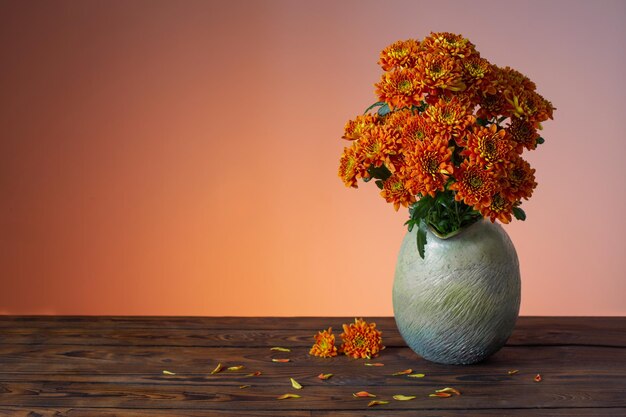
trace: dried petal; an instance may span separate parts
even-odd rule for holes
[[[274,362],[279,363],[285,363],[290,362],[290,359],[287,358],[283,359],[279,359],[275,358],[271,360]]]
[[[292,398],[300,398],[300,395],[288,393],[286,394],[284,394],[276,398],[279,400],[287,399]]]
[[[370,397],[374,398],[377,396],[375,395],[365,391],[359,391],[361,392],[353,393],[354,398],[355,397]]]
[[[390,401],[373,400],[369,402],[367,406],[370,407],[378,405],[382,405],[390,403],[388,402]]]
[[[288,348],[280,347],[273,347],[269,349],[273,351],[290,352],[292,351]]]
[[[537,374],[534,378],[535,383],[536,382],[540,382],[542,381],[542,377],[541,374]]]
[[[221,372],[224,368],[222,364],[220,363],[219,362],[215,369],[211,372],[211,374],[215,374]]]
[[[514,370],[510,370],[508,371],[508,375],[513,375],[518,373],[520,371],[516,369]]]
[[[249,377],[254,376],[260,376],[262,374],[261,371],[255,371],[255,372],[245,375]]]
[[[363,364],[366,366],[372,366],[379,367],[384,366],[384,363],[379,363],[381,362],[375,363],[367,362]]]
[[[448,387],[434,391],[437,393],[452,393],[457,395],[461,395],[460,391],[457,390],[457,389],[449,387]]]
[[[430,394],[429,397],[437,397],[444,398],[451,397],[452,395],[452,394],[445,392],[438,392],[436,393]]]
[[[227,371],[237,371],[242,369],[245,367],[242,365],[237,365],[239,366],[235,366],[229,367],[228,366]]]
[[[318,378],[321,380],[326,380],[332,377],[333,375],[332,373],[324,374],[322,373],[318,375]]]
[[[176,375],[176,373],[165,370],[161,371],[164,373],[162,374],[169,375]]]
[[[395,395],[394,395],[393,398],[394,399],[400,401],[407,401],[412,400],[416,398],[416,396]]]
[[[248,388],[252,385],[243,385],[239,386],[239,389],[243,389]]]
[[[421,378],[425,377],[425,374],[419,373],[415,373],[417,374],[413,374],[407,375],[407,377],[414,378]]]
[[[392,376],[396,376],[403,375],[411,374],[413,372],[412,369],[405,369],[407,370],[400,371],[392,374]]]
[[[294,378],[290,378],[291,383],[293,388],[298,389],[298,390],[302,389],[301,383],[300,385]]]

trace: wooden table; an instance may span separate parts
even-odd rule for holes
[[[0,316],[0,416],[66,416],[79,417],[125,416],[129,417],[240,416],[329,416],[345,417],[368,416],[626,416],[626,317],[522,317],[506,347],[484,363],[470,366],[444,366],[424,361],[406,347],[397,330],[393,318],[365,318],[378,324],[387,348],[373,362],[385,363],[380,367],[363,366],[365,361],[342,356],[330,359],[311,357],[308,352],[316,331],[332,326],[338,339],[342,323],[351,322],[352,318],[231,318],[171,317],[22,317]],[[388,400],[389,404],[367,408],[370,398],[356,398],[351,394],[364,390],[376,394],[378,400]],[[447,386],[457,388],[463,395],[447,398],[431,398],[427,394]],[[423,379],[390,375],[408,368],[426,375]],[[244,365],[245,369],[210,374],[218,363],[228,366]],[[394,401],[394,394],[416,395],[412,401]],[[297,392],[302,398],[277,400],[278,395]],[[305,387],[297,391],[290,386],[291,376]],[[322,372],[335,374],[324,382],[316,377]],[[271,358],[290,358],[290,363],[273,363]],[[290,348],[291,352],[270,351],[273,346]],[[532,381],[538,372],[544,377],[542,382]],[[261,376],[245,376],[259,370]],[[520,370],[517,374],[509,375],[508,370]]]

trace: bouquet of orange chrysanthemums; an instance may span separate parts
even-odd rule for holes
[[[521,73],[508,67],[500,68],[483,58],[468,39],[452,33],[432,33],[422,41],[410,40],[395,42],[381,52],[379,63],[385,72],[380,82],[375,85],[379,101],[368,108],[365,113],[346,123],[344,138],[352,142],[344,151],[340,161],[339,175],[347,186],[357,188],[357,179],[367,182],[373,179],[387,202],[393,203],[396,210],[401,206],[409,207],[410,218],[406,223],[410,231],[416,226],[419,253],[423,258],[427,225],[439,237],[448,237],[483,217],[507,223],[514,217],[524,221],[525,214],[521,207],[522,199],[528,199],[536,186],[534,171],[521,155],[526,150],[533,150],[545,140],[538,133],[542,122],[552,117],[554,106],[535,91],[536,85]]]

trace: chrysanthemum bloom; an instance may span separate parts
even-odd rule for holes
[[[341,346],[342,351],[348,356],[355,358],[370,358],[376,356],[384,347],[382,344],[382,332],[376,329],[376,323],[368,323],[361,319],[355,319],[355,323],[348,325],[344,324],[343,327],[344,332],[341,335],[343,342]]]
[[[504,88],[518,89],[532,91],[536,90],[536,84],[532,81],[526,76],[520,72],[512,68],[508,67],[500,68],[494,65],[493,66],[496,70],[496,74],[499,84]]]
[[[440,99],[436,104],[428,106],[425,112],[426,116],[430,119],[432,128],[436,132],[444,139],[448,140],[454,138],[459,145],[463,146],[464,132],[467,126],[475,122],[475,117],[471,114],[471,110],[468,103],[464,102],[455,97],[449,100]]]
[[[490,204],[492,196],[496,191],[497,184],[492,171],[485,170],[481,164],[465,160],[455,172],[454,177],[456,181],[450,185],[450,189],[456,191],[455,198],[456,201],[462,201],[466,204],[473,207],[478,210],[482,207]]]
[[[432,94],[438,89],[454,91],[463,91],[466,87],[463,81],[463,71],[458,61],[452,57],[436,54],[420,54],[416,68],[418,80],[424,90]]]
[[[497,84],[491,65],[488,60],[485,59],[476,54],[462,61],[464,73],[464,79],[467,86],[467,92],[472,99],[473,104],[478,104],[482,101],[482,97],[487,94],[496,94],[497,92],[496,86]]]
[[[355,120],[349,120],[346,125],[344,129],[344,136],[342,136],[343,139],[352,140],[356,140],[363,136],[364,132],[366,132],[375,126],[382,124],[382,118],[376,114],[358,115]]]
[[[466,137],[466,148],[461,154],[466,156],[471,160],[484,163],[486,168],[490,169],[497,165],[500,166],[507,160],[512,149],[512,145],[505,129],[498,130],[497,125],[493,124],[489,127],[476,127],[473,132],[468,133]]]
[[[398,174],[394,174],[384,181],[382,190],[380,194],[388,202],[393,204],[395,210],[398,211],[400,206],[408,207],[408,206],[416,201],[415,197],[405,186],[405,182]]]
[[[396,170],[391,160],[391,156],[396,155],[399,136],[396,132],[391,132],[386,126],[377,126],[364,133],[363,137],[358,142],[358,156],[365,168],[371,167],[379,167],[384,164],[392,173]]]
[[[387,114],[384,119],[384,125],[389,128],[392,132],[396,132],[402,135],[406,125],[409,119],[413,117],[414,113],[411,109],[405,108],[400,110],[393,112]]]
[[[540,136],[534,126],[529,121],[516,117],[512,117],[509,125],[506,129],[508,132],[514,145],[516,152],[520,154],[522,153],[524,148],[531,150],[535,149],[537,145],[537,140]]]
[[[433,52],[445,53],[449,55],[464,58],[476,53],[475,46],[469,40],[461,35],[455,34],[448,32],[442,32],[432,33],[422,41],[421,49],[426,51]]]
[[[398,67],[413,67],[417,60],[417,56],[419,48],[419,41],[412,39],[402,41],[398,41],[390,45],[381,51],[379,63],[383,70],[388,71]]]
[[[327,358],[337,356],[337,348],[335,345],[335,337],[332,333],[332,328],[328,328],[328,330],[320,331],[314,337],[315,343],[310,350],[309,354],[314,356],[323,357]]]
[[[423,90],[419,82],[413,69],[401,68],[383,74],[380,82],[375,84],[376,90],[379,100],[387,103],[392,110],[404,107],[417,106],[421,103]]]
[[[503,223],[507,224],[511,221],[512,217],[513,203],[507,199],[498,192],[491,197],[489,205],[480,207],[480,211],[483,216],[490,219],[492,223],[497,219]]]
[[[339,173],[338,171],[339,176],[347,187],[358,188],[357,181],[358,177],[360,177],[359,172],[359,166],[360,164],[357,155],[355,146],[345,148],[340,160]]]
[[[426,119],[422,114],[415,114],[406,119],[406,120],[401,133],[401,143],[403,150],[410,151],[415,148],[416,143],[427,139],[431,139],[435,137],[435,132],[432,127],[429,119]]]
[[[529,199],[537,185],[535,181],[535,169],[531,168],[530,164],[520,156],[515,156],[510,162],[505,171],[505,176],[503,180],[503,184],[502,195],[510,201],[515,202],[524,199]]]
[[[429,195],[435,197],[436,191],[443,191],[446,180],[454,171],[454,166],[452,162],[452,154],[453,148],[449,147],[447,141],[439,138],[432,140],[426,140],[416,143],[416,147],[414,151],[406,155],[406,169],[409,176],[408,185],[413,194]]]
[[[476,117],[488,120],[500,116],[508,117],[512,115],[512,109],[502,92],[498,92],[494,94],[487,94],[482,96],[478,104],[480,106],[476,113]]]

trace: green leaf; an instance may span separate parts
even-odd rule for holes
[[[390,109],[387,103],[386,103],[378,109],[378,115],[380,116],[384,116],[390,112]]]
[[[523,221],[526,219],[526,215],[524,211],[524,210],[519,207],[513,207],[513,213],[515,218],[519,220]]]
[[[538,137],[540,138],[537,138],[536,142],[537,144],[541,144],[545,143],[545,139],[542,137]]]
[[[391,176],[391,172],[389,170],[385,165],[381,165],[380,167],[374,167],[372,164],[368,169],[368,173],[369,173],[371,177],[385,181],[386,180]]]
[[[433,206],[435,201],[433,198],[428,195],[423,197],[422,197],[413,205],[413,209],[412,218],[417,220],[420,219],[425,219]]]
[[[481,126],[486,126],[489,120],[481,118],[476,118],[476,123]]]
[[[366,114],[371,110],[376,107],[380,107],[386,104],[385,102],[380,101],[373,104],[364,111],[364,114]]]
[[[424,259],[425,255],[425,247],[427,238],[426,231],[426,227],[427,227],[425,222],[422,218],[419,223],[418,225],[417,236],[417,246],[418,252],[421,258]]]
[[[383,183],[385,183],[381,180],[376,180],[375,183],[376,184],[378,188],[382,190],[383,188]]]

